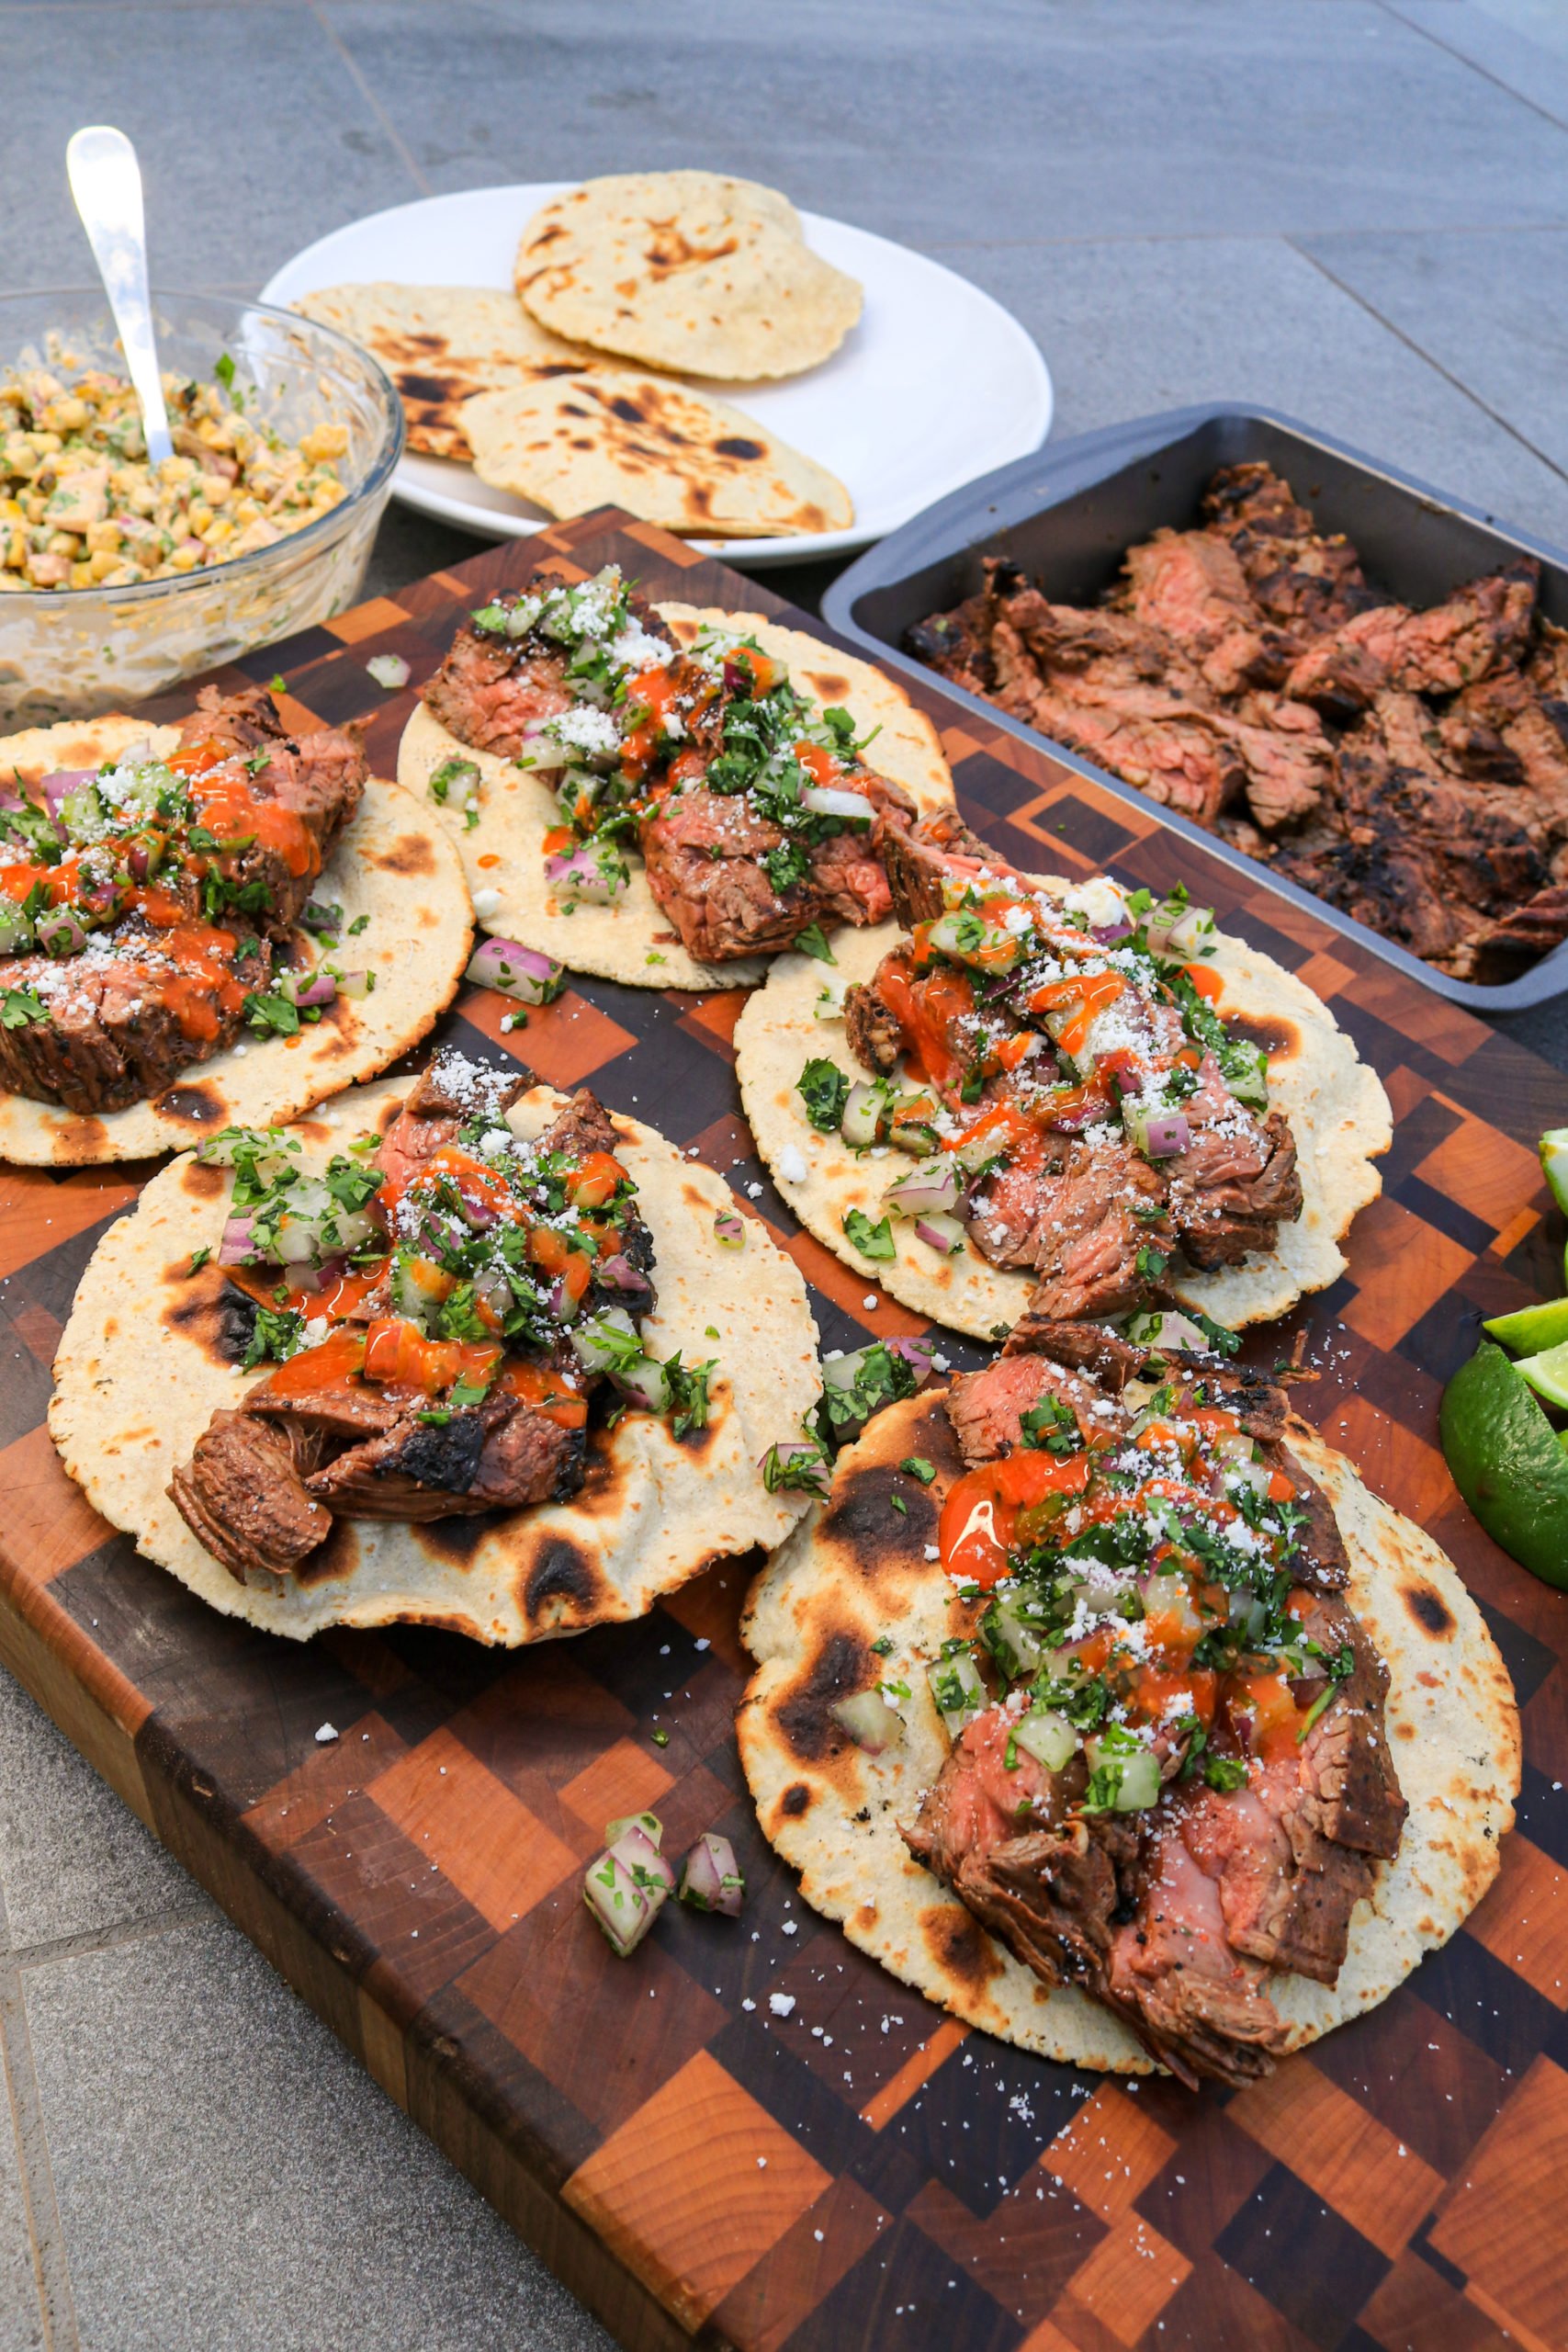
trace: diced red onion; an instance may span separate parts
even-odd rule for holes
[[[648,1277],[624,1252],[620,1252],[599,1261],[596,1266],[594,1279],[599,1285],[611,1287],[638,1297],[648,1295],[652,1288]]]
[[[134,882],[141,884],[147,880],[150,864],[150,850],[147,843],[134,841],[129,847],[127,853],[127,867]]]
[[[613,1848],[618,1838],[632,1828],[639,1829],[660,1852],[662,1848],[662,1824],[660,1817],[649,1811],[630,1815],[616,1817],[606,1824],[604,1837],[606,1848]]]
[[[673,1868],[647,1832],[634,1821],[621,1829],[621,1833],[608,1847],[607,1851],[629,1871],[645,1872],[657,1885],[647,1890],[656,1904],[660,1904],[675,1886],[675,1873]]]
[[[833,1703],[829,1711],[857,1747],[872,1756],[882,1753],[904,1736],[903,1721],[877,1690],[860,1691]]]
[[[959,1170],[950,1156],[921,1164],[908,1175],[887,1187],[882,1194],[882,1205],[903,1216],[917,1216],[929,1213],[949,1213],[956,1207],[962,1184]]]
[[[19,811],[28,805],[22,797],[11,791],[0,791],[0,808],[7,812]]]
[[[1151,1112],[1139,1109],[1134,1111],[1127,1122],[1129,1134],[1139,1150],[1149,1159],[1162,1159],[1186,1152],[1190,1143],[1190,1131],[1188,1117],[1184,1112]]]
[[[1111,946],[1130,936],[1135,926],[1130,916],[1124,914],[1115,922],[1093,927],[1089,935],[1100,946]]]
[[[551,885],[577,898],[600,903],[609,903],[628,885],[625,875],[607,870],[597,853],[585,843],[569,854],[547,857],[545,862],[545,876]]]
[[[750,691],[751,674],[749,667],[736,661],[727,658],[723,663],[723,684],[726,690],[733,694]]]
[[[683,1859],[676,1889],[679,1898],[700,1909],[729,1917],[740,1917],[745,1893],[745,1883],[729,1839],[710,1831],[703,1835]]]
[[[529,1005],[545,1005],[553,1000],[566,984],[566,967],[544,955],[509,940],[491,936],[479,944],[467,968],[465,978],[473,984],[492,989]]]
[[[231,1217],[225,1224],[217,1254],[218,1264],[225,1266],[248,1262],[252,1255],[252,1216],[248,1214]]]
[[[871,800],[862,794],[839,786],[810,786],[801,793],[801,803],[804,808],[816,813],[852,821],[871,822],[876,812]]]
[[[916,1237],[928,1246],[945,1255],[952,1255],[964,1245],[964,1228],[955,1214],[927,1214],[916,1219],[914,1227]]]
[[[49,910],[36,919],[35,934],[39,946],[51,956],[62,957],[79,954],[85,944],[87,933],[73,910],[62,905]]]
[[[628,1958],[651,1926],[662,1901],[652,1901],[652,1891],[640,1887],[628,1868],[606,1850],[590,1865],[583,1882],[584,1897],[590,1911],[618,1957]]]
[[[366,663],[367,672],[378,685],[390,692],[408,684],[411,674],[410,664],[402,656],[392,653],[382,653],[371,657]]]
[[[575,1323],[581,1313],[581,1301],[573,1297],[568,1290],[563,1277],[558,1277],[551,1286],[548,1301],[548,1309],[551,1318],[563,1326]]]
[[[346,998],[361,999],[370,994],[373,985],[373,975],[367,970],[356,970],[340,975],[335,983],[337,994]]]
[[[649,1412],[663,1413],[671,1401],[670,1379],[661,1363],[645,1355],[634,1365],[620,1371],[612,1371],[609,1375],[613,1385],[629,1402]]]
[[[886,1343],[890,1353],[901,1356],[919,1380],[925,1380],[931,1373],[935,1343],[924,1335],[895,1337]]]
[[[94,780],[96,771],[91,769],[54,771],[41,778],[41,787],[51,817],[57,816],[63,801],[84,785]]]
[[[337,983],[330,973],[321,971],[306,978],[292,972],[284,972],[277,975],[280,992],[298,1006],[321,1006],[332,1002],[337,994]]]
[[[724,1210],[716,1214],[714,1220],[714,1235],[720,1245],[731,1249],[743,1249],[745,1241],[745,1221],[738,1212]]]

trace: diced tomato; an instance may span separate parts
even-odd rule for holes
[[[842,765],[826,748],[805,741],[797,741],[793,748],[796,760],[818,786],[830,786],[840,780],[844,773]]]
[[[936,970],[914,979],[901,957],[887,964],[878,976],[878,992],[901,1026],[907,1052],[930,1080],[941,1088],[959,1085],[966,1072],[964,1061],[953,1052],[948,1041],[952,1024],[974,1012],[974,989],[967,977],[962,973]]]
[[[1198,994],[1210,1002],[1217,1001],[1223,993],[1223,980],[1210,967],[1201,964],[1189,964],[1183,967],[1187,978]]]
[[[541,847],[544,854],[549,855],[560,854],[570,848],[576,838],[573,829],[566,824],[548,829],[543,837]]]
[[[626,1172],[620,1162],[610,1153],[596,1151],[586,1156],[582,1162],[566,1175],[563,1181],[568,1198],[575,1207],[591,1210],[601,1207],[613,1197],[619,1184],[626,1180]]]
[[[725,662],[743,666],[750,673],[753,696],[761,696],[770,692],[781,675],[780,665],[765,653],[747,646],[737,646],[725,654]]]
[[[1009,1553],[1020,1511],[1054,1495],[1081,1496],[1088,1487],[1092,1464],[1087,1453],[1061,1459],[1045,1453],[1026,1450],[977,1466],[957,1481],[942,1506],[938,1540],[945,1572],[970,1579],[987,1589],[1007,1572]]]
[[[503,1350],[497,1344],[426,1339],[414,1324],[402,1317],[377,1317],[366,1329],[364,1377],[378,1384],[410,1388],[432,1396],[440,1396],[460,1380],[468,1385],[487,1387],[501,1363]]]
[[[1267,1761],[1292,1752],[1302,1713],[1283,1675],[1276,1671],[1254,1675],[1239,1675],[1227,1678],[1226,1698],[1228,1710],[1239,1727],[1246,1725],[1252,1752]]]
[[[536,1226],[529,1236],[528,1258],[547,1273],[562,1281],[567,1295],[575,1300],[581,1298],[592,1279],[592,1262],[586,1251],[572,1248],[570,1238],[552,1226]]]

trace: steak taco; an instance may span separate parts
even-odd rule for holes
[[[354,1080],[373,1075],[425,1034],[455,991],[471,944],[471,916],[460,865],[442,828],[399,787],[370,779],[355,733],[323,728],[291,736],[262,687],[224,695],[210,686],[177,729],[113,716],[37,729],[0,744],[0,1159],[33,1164],[70,1165],[134,1159],[185,1146],[225,1125],[285,1120]]]
[[[485,928],[582,972],[641,986],[702,989],[756,983],[769,956],[803,940],[818,954],[836,925],[877,923],[892,908],[880,850],[885,819],[951,806],[952,784],[933,728],[897,684],[864,663],[759,616],[644,604],[614,566],[577,584],[541,572],[526,591],[496,598],[464,623],[403,735],[399,779],[441,809],[454,831]]]
[[[289,1129],[226,1131],[162,1170],[93,1255],[57,1357],[51,1428],[66,1466],[101,1513],[217,1609],[298,1638],[329,1625],[417,1621],[512,1645],[637,1615],[713,1559],[779,1540],[801,1498],[767,1489],[757,1464],[817,1395],[816,1334],[801,1276],[719,1181],[637,1122],[444,1048],[416,1082],[384,1081]]]
[[[1247,2084],[1281,2056],[1382,1999],[1462,1922],[1493,1881],[1519,1783],[1519,1725],[1510,1681],[1477,1608],[1436,1544],[1373,1495],[1265,1379],[1206,1351],[1186,1318],[1166,1316],[1142,1346],[1086,1324],[1032,1323],[989,1367],[886,1408],[838,1462],[829,1490],[760,1576],[741,1630],[761,1664],[738,1716],[741,1758],[766,1836],[801,1875],[801,1893],[863,1950],[962,2018],[1044,2055],[1080,2065]]]
[[[794,1211],[819,1239],[909,1307],[977,1337],[1007,1330],[1028,1306],[1057,1319],[1101,1318],[1177,1299],[1232,1328],[1276,1317],[1344,1271],[1338,1239],[1382,1183],[1373,1160],[1392,1141],[1383,1089],[1318,999],[1268,956],[1217,931],[1208,911],[1098,877],[1080,886],[1010,869],[953,815],[884,827],[884,854],[897,917],[838,943],[835,975],[798,955],[781,959],[736,1026],[737,1076],[760,1151]]]

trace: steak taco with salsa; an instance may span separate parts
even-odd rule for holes
[[[736,1025],[737,1074],[758,1148],[789,1204],[817,1238],[911,1308],[974,1336],[1000,1335],[1030,1306],[1056,1319],[1100,1319],[1176,1300],[1232,1328],[1276,1317],[1344,1271],[1339,1238],[1382,1184],[1374,1161],[1392,1141],[1383,1089],[1320,1001],[1269,957],[1216,929],[1209,911],[1099,877],[1078,885],[1011,869],[953,815],[885,828],[885,863],[897,911],[889,922],[839,941],[835,974],[797,955],[781,958]]]
[[[119,715],[64,723],[0,741],[0,1158],[30,1164],[72,1165],[135,1159],[186,1146],[229,1124],[273,1124],[380,1069],[424,1035],[456,990],[471,942],[471,915],[460,865],[441,826],[400,788],[370,778],[355,732],[321,727],[292,735],[262,687],[226,694],[209,686],[181,726],[155,728]]]
[[[577,583],[541,571],[526,590],[497,597],[466,620],[404,732],[399,779],[443,811],[464,858],[480,922],[498,936],[582,972],[646,987],[705,989],[755,984],[771,956],[801,941],[819,955],[837,926],[877,923],[892,907],[880,849],[886,814],[916,815],[952,805],[952,782],[933,728],[895,683],[863,662],[759,616],[646,603],[614,566]]]
[[[297,1638],[335,1623],[424,1623],[512,1645],[637,1615],[712,1560],[779,1540],[804,1499],[766,1487],[759,1464],[817,1396],[816,1333],[801,1275],[717,1178],[636,1121],[444,1047],[416,1081],[381,1081],[287,1129],[227,1130],[162,1170],[93,1255],[58,1353],[50,1428],[67,1467],[102,1514],[215,1608]]]
[[[760,1666],[738,1715],[740,1754],[765,1834],[800,1874],[803,1896],[885,1966],[970,2023],[1060,2062],[1246,2086],[1291,2052],[1380,2001],[1461,1925],[1495,1877],[1519,1782],[1519,1722],[1509,1679],[1477,1607],[1436,1543],[1372,1494],[1264,1377],[1209,1350],[1189,1318],[1166,1312],[1134,1343],[1094,1325],[1031,1320],[989,1366],[886,1408],[828,1473],[799,1449],[790,1474],[826,1491],[757,1580],[741,1630]]]

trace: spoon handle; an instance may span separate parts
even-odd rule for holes
[[[123,131],[107,125],[78,129],[67,145],[67,168],[73,197],[94,253],[126,356],[130,375],[141,402],[149,458],[155,466],[174,455],[154,340],[149,286],[141,179],[134,147]]]

